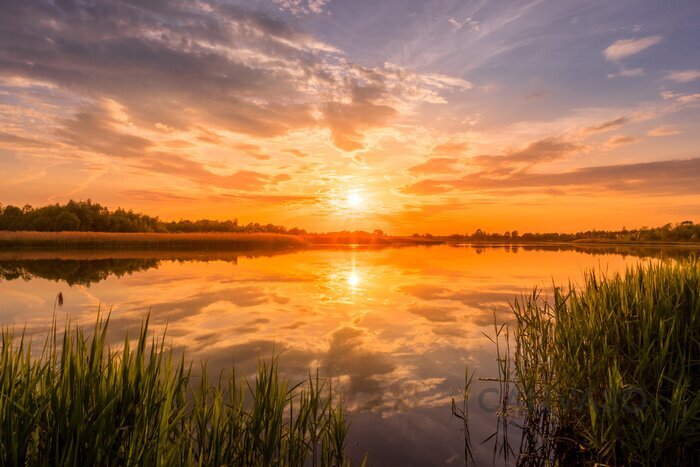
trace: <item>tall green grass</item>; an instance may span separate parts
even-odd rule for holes
[[[164,338],[149,337],[146,318],[135,341],[127,338],[119,349],[111,349],[106,342],[108,321],[98,318],[91,336],[67,325],[62,335],[57,332],[55,324],[40,353],[34,353],[24,334],[16,336],[11,330],[3,330],[0,357],[0,463],[13,466],[38,465],[110,465],[157,466],[187,465],[206,466],[237,465],[264,466],[328,465],[349,466],[346,450],[348,424],[341,400],[332,394],[330,386],[316,374],[296,386],[278,373],[278,358],[259,361],[257,375],[250,379],[239,378],[235,372],[210,385],[205,364],[197,381],[184,357],[176,358],[164,345]]]
[[[696,465],[700,457],[700,262],[695,259],[676,262],[657,262],[629,269],[623,274],[607,276],[598,272],[587,273],[583,287],[569,286],[568,290],[555,289],[552,301],[542,301],[538,292],[514,303],[515,325],[514,379],[525,414],[525,426],[520,460],[523,465],[566,465],[597,462],[609,465]]]

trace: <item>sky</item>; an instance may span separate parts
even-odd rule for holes
[[[700,2],[693,0],[661,1],[453,0],[333,0],[173,1],[158,0],[64,1],[0,0],[0,203],[37,206],[88,198],[112,208],[123,207],[169,219],[208,218],[279,224],[321,231],[381,229],[391,234],[472,232],[478,228],[493,231],[571,231],[649,226],[700,218]]]

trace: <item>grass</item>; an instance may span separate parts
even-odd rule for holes
[[[197,382],[183,356],[177,360],[164,346],[164,338],[149,337],[147,318],[134,342],[127,337],[120,349],[111,349],[105,344],[109,319],[98,318],[90,337],[68,325],[62,336],[57,332],[55,324],[40,353],[35,355],[24,334],[17,336],[10,330],[3,330],[0,357],[0,462],[9,466],[42,465],[122,465],[155,466],[187,465],[198,466],[244,465],[256,466],[349,465],[346,450],[348,424],[341,400],[333,395],[330,386],[316,375],[297,385],[279,375],[277,358],[259,361],[257,375],[251,379],[241,379],[234,373],[215,384],[209,384],[204,364]]]
[[[556,289],[552,301],[543,301],[537,291],[513,304],[515,316],[513,381],[517,388],[525,419],[520,459],[523,465],[564,465],[598,463],[608,465],[693,465],[700,456],[700,261],[693,259],[676,262],[657,262],[629,269],[623,274],[607,276],[597,272],[588,273],[582,288],[570,286],[567,290]]]
[[[0,231],[0,248],[57,248],[61,249],[80,248],[111,249],[137,248],[146,249],[188,249],[211,248],[244,250],[255,249],[283,249],[302,248],[308,244],[298,236],[282,234],[266,233],[185,233],[181,234],[161,233],[116,233],[94,232],[26,232]]]

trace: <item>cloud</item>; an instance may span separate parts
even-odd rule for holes
[[[623,117],[616,118],[602,123],[584,128],[581,133],[586,135],[609,131],[614,130],[629,122],[628,118],[623,116]]]
[[[681,133],[679,129],[669,125],[657,127],[648,131],[647,134],[648,136],[657,137],[670,136],[677,135]]]
[[[6,146],[9,147],[26,147],[39,148],[48,146],[48,143],[31,138],[11,133],[0,131],[0,147]]]
[[[478,168],[474,175],[503,178],[515,173],[524,173],[533,167],[540,164],[555,161],[569,156],[584,149],[580,144],[557,137],[551,137],[533,142],[520,149],[508,151],[502,155],[483,155],[471,157],[468,161],[474,167]],[[428,180],[419,181],[401,188],[402,192],[408,194],[421,194],[425,195],[446,193],[453,190],[458,181],[450,180]],[[444,167],[450,162],[444,161],[428,163],[414,167],[412,172],[415,176],[420,173],[432,173],[425,170],[433,168],[433,172]],[[449,173],[446,169],[443,173]]]
[[[423,317],[429,321],[434,322],[454,322],[458,321],[455,315],[455,307],[424,305],[417,306],[410,307],[406,310],[409,312]]]
[[[293,149],[286,149],[285,152],[286,152],[293,155],[297,157],[306,157],[309,155],[308,154],[300,150],[291,148]]]
[[[580,144],[557,137],[549,137],[529,144],[522,149],[511,151],[499,156],[484,155],[473,157],[470,161],[474,164],[480,167],[484,171],[503,174],[516,170],[522,170],[542,163],[554,161],[568,156],[583,149]]]
[[[300,16],[310,14],[322,14],[330,0],[272,0],[275,5],[277,5],[280,10],[288,11],[296,16]]]
[[[696,187],[700,185],[700,158],[659,161],[579,168],[575,170],[549,173],[515,172],[505,176],[494,176],[483,171],[465,175],[459,179],[443,180],[425,180],[403,188],[405,192],[419,194],[445,193],[450,191],[489,192],[505,193],[516,191],[544,192],[553,188],[569,189],[568,194],[575,194],[574,189],[582,189],[586,194],[597,193],[603,194],[611,192],[653,195],[666,195],[670,196],[697,193]]]
[[[111,113],[115,106],[113,101],[104,100],[98,104],[84,109],[78,112],[71,118],[63,120],[63,127],[57,131],[57,135],[66,142],[76,147],[114,157],[138,158],[155,144],[150,140],[141,136],[129,133],[123,129],[123,124]]]
[[[236,190],[257,191],[291,178],[288,174],[271,174],[248,170],[240,170],[224,175],[213,172],[203,163],[180,154],[161,150],[156,141],[129,132],[138,130],[132,123],[119,114],[121,107],[112,101],[103,100],[99,104],[87,108],[77,113],[73,118],[64,120],[62,128],[57,131],[57,135],[67,144],[76,148],[100,154],[108,158],[117,159],[130,168],[145,172],[151,175],[167,175],[187,179],[203,187],[217,187]],[[255,148],[244,144],[242,148],[249,151]]]
[[[700,101],[700,93],[687,94],[683,94],[677,93],[670,91],[661,91],[661,97],[665,100],[672,100],[677,102],[681,104],[693,104],[696,102]]]
[[[324,114],[332,135],[333,140],[336,146],[346,151],[353,151],[363,148],[362,139],[362,130],[382,125],[398,113],[396,109],[380,102],[387,98],[387,89],[383,84],[383,78],[380,74],[368,72],[366,76],[373,81],[363,86],[356,82],[351,85],[351,91],[348,103],[340,100],[324,104]]]
[[[606,141],[605,146],[609,148],[616,148],[625,145],[630,144],[636,141],[636,139],[632,137],[623,135],[617,135],[613,136]]]
[[[645,70],[642,68],[637,68],[629,69],[621,67],[619,73],[614,73],[608,74],[608,78],[610,79],[618,77],[636,77],[645,75]]]
[[[406,194],[430,195],[446,193],[452,190],[451,181],[444,181],[427,179],[416,182],[401,188],[401,191]]]
[[[657,44],[662,40],[662,36],[658,35],[634,39],[625,39],[616,41],[605,49],[603,53],[606,58],[611,61],[617,61],[630,56],[635,55],[652,46]]]
[[[691,82],[697,80],[700,76],[700,70],[694,69],[690,69],[692,70],[676,71],[667,73],[665,77],[666,79],[684,83]]]
[[[440,155],[444,156],[457,155],[464,153],[468,149],[468,145],[463,142],[448,142],[437,145],[433,148],[432,153],[435,155]]]
[[[277,205],[282,206],[294,204],[302,204],[314,202],[316,198],[312,196],[298,195],[253,194],[249,193],[220,194],[208,196],[204,196],[198,195],[194,196],[170,191],[165,192],[149,190],[124,190],[119,193],[124,196],[135,200],[144,201],[179,202],[205,201],[214,203],[219,202],[236,202],[247,203],[251,201],[268,205]]]
[[[449,158],[440,157],[436,158],[431,158],[421,164],[409,168],[409,172],[414,175],[427,174],[435,174],[450,173],[454,171],[454,165],[458,162],[458,158]]]
[[[409,172],[414,175],[429,174],[451,173],[456,170],[454,165],[459,163],[459,158],[454,156],[462,155],[468,148],[467,144],[463,142],[447,142],[436,145],[432,150],[431,155],[435,157],[428,158],[425,162],[409,168]]]
[[[480,32],[480,23],[472,18],[473,17],[468,17],[461,21],[453,17],[448,18],[448,22],[455,30],[459,30],[463,28],[466,28],[473,32]]]
[[[12,1],[5,5],[0,20],[0,76],[24,82],[37,82],[72,93],[73,101],[94,102],[105,99],[119,103],[136,125],[168,131],[189,131],[206,128],[200,137],[214,143],[222,131],[242,134],[256,138],[270,138],[305,129],[328,128],[338,147],[347,151],[363,148],[363,132],[386,125],[390,119],[410,110],[418,102],[445,103],[443,92],[468,88],[469,82],[448,76],[416,73],[391,64],[370,68],[351,63],[340,50],[278,19],[222,2],[113,2],[102,0],[87,3],[68,0],[57,4],[34,1]],[[287,0],[279,4],[283,7],[319,14],[327,2],[319,0]]]
[[[271,156],[265,153],[260,146],[252,144],[246,143],[239,143],[235,145],[235,148],[241,151],[247,155],[254,158],[258,160],[267,160],[271,159]]]

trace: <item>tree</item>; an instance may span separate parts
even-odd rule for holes
[[[64,211],[55,218],[54,223],[54,231],[74,231],[79,229],[81,221],[79,217],[76,214]]]

